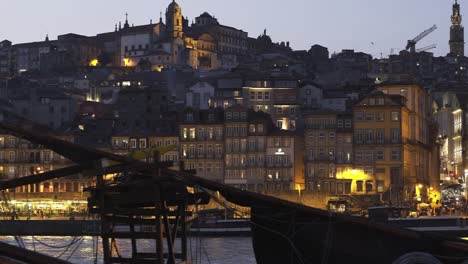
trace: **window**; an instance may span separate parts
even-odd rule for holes
[[[195,128],[191,128],[190,127],[189,132],[190,139],[195,139],[196,137],[196,130]]]
[[[356,112],[356,116],[355,117],[356,121],[362,121],[363,119],[363,113],[361,112]]]
[[[377,192],[381,193],[384,192],[384,181],[382,180],[377,180]]]
[[[329,169],[329,178],[334,178],[335,176],[335,166],[334,164],[330,164]]]
[[[321,132],[319,134],[319,139],[320,141],[325,140],[325,133]]]
[[[345,122],[345,128],[351,128],[351,120],[350,119],[346,119]]]
[[[375,171],[377,173],[382,173],[380,174],[385,173],[385,168],[376,168]]]
[[[274,147],[281,147],[281,138],[274,138]]]
[[[204,155],[204,146],[202,145],[198,145],[198,155],[199,157],[203,155]]]
[[[351,142],[352,140],[352,136],[348,135],[347,135],[344,137],[345,143],[353,143]]]
[[[335,133],[334,132],[330,132],[329,135],[329,139],[330,141],[334,141],[335,139]]]
[[[356,130],[355,137],[356,143],[362,143],[364,139],[363,130]]]
[[[147,148],[147,140],[145,139],[140,139],[139,141],[139,145],[141,149]]]
[[[258,100],[263,100],[263,92],[258,92],[257,97]]]
[[[137,140],[135,139],[130,139],[130,146],[132,149],[136,149],[137,147]]]
[[[376,139],[377,143],[382,143],[380,144],[384,143],[384,136],[385,130],[383,129],[376,129]]]
[[[366,131],[366,142],[368,143],[372,143],[373,141],[373,131],[374,130],[370,129]]]
[[[399,143],[400,141],[400,129],[398,128],[392,128],[391,131],[391,135],[392,143]]]
[[[377,98],[376,100],[376,104],[379,105],[384,105],[384,98]]]
[[[277,120],[277,127],[281,129],[283,128],[283,120]]]
[[[343,183],[337,183],[337,194],[343,194]]]
[[[264,92],[264,100],[267,101],[270,99],[270,92]]]
[[[375,98],[369,98],[369,105],[375,105]]]
[[[345,194],[347,194],[351,193],[351,182],[346,182],[345,185]]]
[[[51,152],[47,151],[45,152],[44,153],[44,161],[46,162],[50,161],[50,153]]]
[[[334,160],[335,158],[335,148],[329,148],[329,158],[330,160]]]
[[[320,149],[319,147],[319,155],[322,159],[325,155],[325,148],[321,147]]]
[[[257,127],[258,133],[263,133],[263,124],[258,124]]]
[[[380,122],[384,121],[384,112],[377,112],[376,115],[376,121]]]
[[[399,121],[400,119],[399,113],[397,112],[391,112],[391,121]]]
[[[359,192],[363,192],[363,181],[356,181],[356,191]]]
[[[377,150],[376,153],[376,160],[384,160],[385,158],[384,154],[384,150]]]
[[[362,160],[362,151],[356,151],[356,154],[355,159],[358,161]]]
[[[400,160],[400,150],[398,149],[392,149],[391,152],[391,159],[394,160]]]
[[[250,98],[251,100],[255,100],[256,99],[255,92],[250,92]]]
[[[365,157],[367,161],[372,161],[373,159],[373,151],[366,151],[365,153]]]
[[[337,121],[337,127],[339,128],[343,128],[343,121],[344,120],[340,119],[338,120]]]
[[[366,121],[372,121],[373,119],[373,113],[366,113],[365,116]]]
[[[249,132],[251,133],[255,133],[256,131],[256,125],[254,124],[250,124],[249,127]]]
[[[373,190],[373,182],[371,181],[366,181],[366,192],[372,192]]]

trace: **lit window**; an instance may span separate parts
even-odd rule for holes
[[[138,148],[137,147],[137,143],[136,139],[130,139],[130,145],[132,149]]]
[[[391,112],[391,120],[394,121],[399,121],[400,119],[399,113],[397,112]]]

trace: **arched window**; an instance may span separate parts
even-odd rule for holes
[[[54,182],[53,185],[53,192],[59,192],[59,183],[58,182]]]
[[[72,190],[72,183],[70,182],[66,182],[66,190],[64,191],[69,192],[73,191]]]

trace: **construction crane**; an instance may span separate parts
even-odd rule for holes
[[[406,50],[408,50],[412,53],[415,53],[416,51],[416,44],[421,40],[437,29],[437,27],[438,26],[434,25],[432,27],[424,31],[418,35],[418,36],[411,40],[408,40],[406,47]]]
[[[416,52],[421,52],[431,50],[437,47],[437,45],[435,44],[434,44],[421,48],[417,49]]]

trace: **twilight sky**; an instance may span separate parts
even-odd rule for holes
[[[218,18],[220,23],[238,28],[248,32],[250,37],[257,37],[265,28],[275,42],[290,40],[293,49],[309,49],[311,45],[318,44],[328,47],[331,53],[345,49],[353,49],[366,52],[379,57],[381,52],[386,56],[393,47],[396,53],[405,46],[407,41],[437,23],[438,29],[419,43],[418,48],[433,44],[439,45],[433,52],[437,55],[445,55],[448,51],[448,45],[451,7],[454,0],[287,0],[178,0],[184,16],[188,16],[190,21],[203,12],[206,11]],[[48,32],[50,39],[56,39],[57,35],[68,33],[74,33],[92,36],[102,32],[113,31],[116,22],[125,20],[125,12],[129,13],[130,24],[148,24],[151,18],[155,22],[159,20],[160,11],[164,12],[171,0],[46,0],[42,1],[32,0],[8,1],[8,4],[2,8],[0,40],[7,39],[15,43],[43,40]],[[468,1],[461,0],[461,5],[464,24],[468,26]]]

